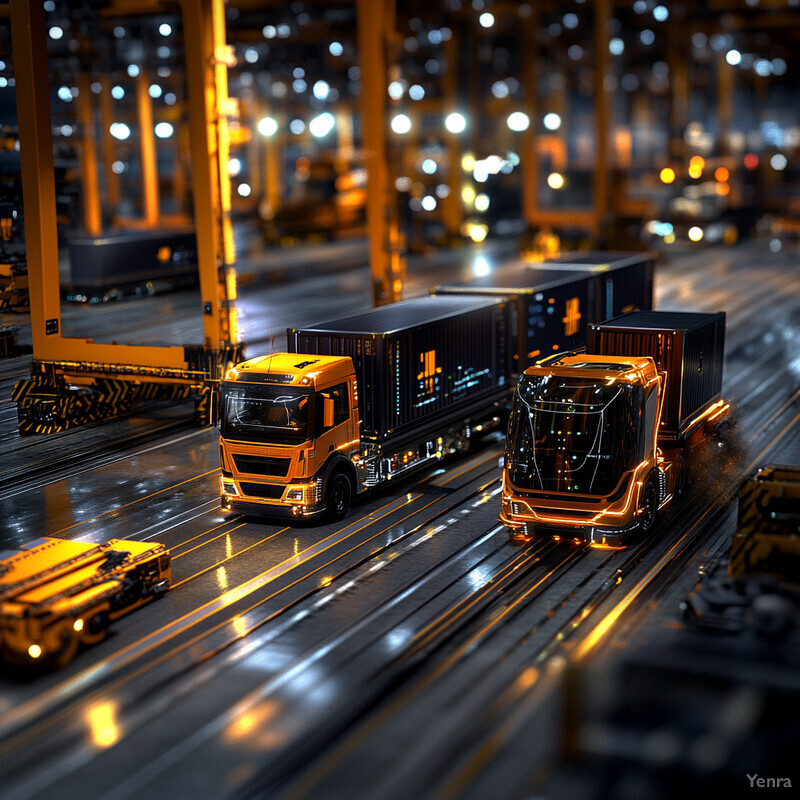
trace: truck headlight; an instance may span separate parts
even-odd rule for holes
[[[286,496],[286,500],[290,502],[303,502],[303,488],[292,488],[287,492]]]
[[[234,482],[230,480],[223,479],[221,480],[222,492],[225,494],[239,495]]]

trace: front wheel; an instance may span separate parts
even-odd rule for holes
[[[647,533],[654,527],[657,511],[657,493],[656,486],[653,480],[649,480],[645,486],[642,493],[640,510],[641,520],[641,528],[642,533]]]
[[[332,478],[328,486],[326,494],[326,507],[329,520],[334,521],[339,521],[344,517],[349,509],[351,500],[352,490],[350,482],[347,476],[343,473],[339,473]]]

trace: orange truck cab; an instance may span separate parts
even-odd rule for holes
[[[597,546],[623,546],[634,533],[650,531],[658,511],[683,490],[693,449],[731,424],[729,405],[720,398],[724,315],[650,311],[636,312],[590,327],[586,353],[559,354],[541,361],[525,371],[517,387],[510,416],[503,475],[501,519],[515,539],[539,535],[586,540]]]
[[[228,372],[221,393],[221,483],[223,507],[247,513],[310,518],[328,511],[333,518],[344,516],[354,489],[351,460],[358,455],[360,442],[356,382],[352,359],[338,356],[300,356],[296,354],[281,353],[249,359]],[[339,472],[328,487],[332,471]]]

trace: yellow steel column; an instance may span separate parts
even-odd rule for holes
[[[186,51],[186,59],[195,226],[197,239],[200,285],[203,307],[204,339],[206,347],[217,348],[236,342],[237,336],[234,306],[235,285],[233,241],[230,226],[230,183],[228,173],[228,143],[225,104],[227,97],[227,76],[224,25],[224,6],[222,0],[182,0],[182,13]]]
[[[389,19],[394,17],[394,0],[357,0],[358,45],[361,59],[362,92],[361,96],[363,129],[362,140],[364,163],[368,173],[367,200],[367,219],[369,235],[370,262],[373,280],[373,301],[376,306],[399,300],[402,292],[402,261],[397,250],[399,239],[396,223],[393,231],[389,221],[394,215],[389,193],[389,178],[386,142],[386,63],[385,52],[386,32],[389,28]]]
[[[91,236],[99,236],[102,230],[95,135],[91,91],[91,76],[83,70],[78,77],[78,96],[77,111],[81,141],[80,152],[81,178],[83,193],[83,215],[85,232]]]
[[[189,152],[189,134],[188,129],[180,119],[176,119],[174,125],[174,132],[171,138],[173,151],[172,195],[176,217],[186,217],[187,167],[185,153]]]
[[[690,61],[690,42],[689,33],[681,24],[667,27],[667,60],[670,78],[669,109],[669,157],[685,168],[686,151],[684,135],[689,119],[690,81],[689,67]],[[721,56],[724,63],[724,52]]]
[[[598,235],[602,227],[604,218],[610,213],[609,201],[610,197],[609,186],[610,156],[609,133],[612,122],[609,94],[606,82],[609,53],[609,28],[611,17],[611,0],[596,0],[595,15],[595,99],[596,149],[595,153],[593,202],[594,207],[593,222],[593,234]]]
[[[155,138],[153,122],[152,101],[149,92],[149,79],[143,69],[136,78],[137,119],[139,126],[143,212],[144,221],[148,227],[155,227],[159,219],[159,196]]]
[[[720,152],[727,156],[730,152],[730,144],[729,139],[733,105],[734,81],[734,67],[728,63],[724,52],[720,52],[717,56],[717,115],[719,130],[718,139]]]
[[[531,120],[527,130],[521,133],[522,147],[521,165],[523,186],[522,191],[522,201],[523,217],[527,227],[532,229],[537,226],[539,166],[537,135],[539,112],[537,85],[538,51],[537,36],[539,24],[539,10],[537,4],[532,4],[530,15],[523,22],[523,86],[525,111]]]
[[[37,360],[52,357],[49,336],[58,341],[60,332],[60,302],[54,167],[44,8],[42,3],[25,0],[10,0],[10,14],[19,133],[21,144],[20,152],[25,214],[25,228],[30,294],[31,320],[34,356]]]
[[[264,151],[265,191],[265,196],[268,212],[274,215],[280,210],[283,187],[281,166],[282,160],[282,149],[274,137],[268,137],[263,144]]]
[[[112,113],[111,80],[107,74],[101,77],[100,108],[103,158],[106,181],[106,191],[108,218],[112,219],[117,214],[120,197],[119,176],[113,171],[113,165],[115,161],[115,141],[110,132],[111,126],[114,121]]]
[[[442,219],[448,238],[453,242],[460,236],[463,219],[463,206],[462,193],[463,183],[461,135],[446,130],[444,134],[447,152],[447,169],[449,194],[441,200],[442,210]],[[445,115],[458,107],[459,51],[461,44],[461,26],[454,26],[452,37],[445,44],[445,57],[448,68],[444,78],[444,106],[443,110]],[[476,125],[474,118],[471,124]]]

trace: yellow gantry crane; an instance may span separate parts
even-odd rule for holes
[[[9,10],[13,48],[25,214],[33,351],[31,377],[16,383],[11,397],[16,403],[21,434],[53,432],[119,413],[138,400],[168,397],[182,398],[195,397],[198,419],[209,422],[214,389],[228,366],[243,359],[236,323],[234,253],[230,216],[230,186],[227,169],[229,151],[227,73],[232,54],[226,43],[223,0],[180,0],[185,42],[196,238],[204,333],[204,343],[190,346],[159,346],[100,344],[91,339],[63,337],[61,324],[54,165],[47,60],[44,4],[27,0],[10,0]]]

